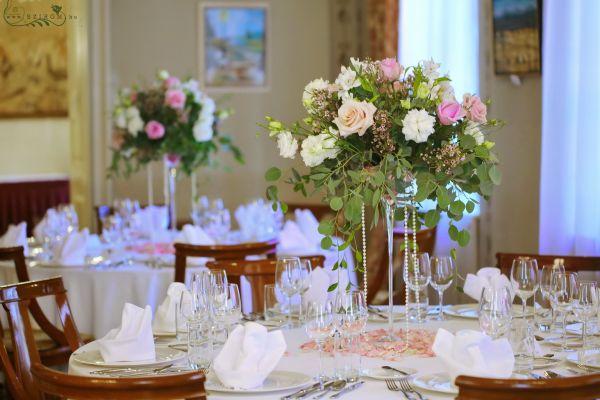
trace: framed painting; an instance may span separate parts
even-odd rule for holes
[[[45,0],[33,2],[22,2],[11,0],[0,0],[2,18],[0,22],[0,118],[18,118],[60,116],[68,116],[67,48],[67,31],[65,23],[71,16],[64,13],[65,2]]]
[[[495,74],[524,74],[541,72],[541,0],[493,0],[494,53]]]
[[[199,8],[200,66],[200,77],[202,86],[207,90],[224,92],[239,91],[263,91],[268,89],[269,83],[268,20],[268,8],[266,4],[256,3],[241,3],[219,2],[217,3],[201,3]]]

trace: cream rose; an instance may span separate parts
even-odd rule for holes
[[[368,102],[360,102],[353,100],[348,100],[338,109],[338,116],[333,122],[337,125],[339,132],[342,137],[346,137],[354,133],[358,133],[361,137],[373,123],[373,116],[377,108],[372,104]]]

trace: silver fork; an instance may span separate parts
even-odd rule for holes
[[[415,394],[418,396],[419,400],[424,400],[424,397],[410,385],[408,379],[400,379],[399,382],[401,389],[409,393]]]
[[[386,384],[388,388],[388,390],[393,391],[398,391],[403,393],[404,397],[408,400],[414,400],[413,396],[409,396],[407,392],[401,389],[396,382],[392,379],[385,379]]]

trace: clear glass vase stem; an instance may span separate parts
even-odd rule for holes
[[[394,295],[393,288],[393,240],[394,220],[394,216],[396,205],[396,199],[390,199],[382,198],[384,209],[386,226],[388,251],[388,329],[387,327],[389,340],[393,340],[394,334],[394,328],[393,311],[394,307],[393,300]]]

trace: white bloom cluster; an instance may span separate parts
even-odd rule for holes
[[[427,111],[425,110],[414,109],[409,111],[403,120],[403,127],[402,132],[407,140],[412,140],[417,143],[426,142],[428,137],[434,132],[435,117],[427,113]]]
[[[484,143],[485,139],[484,135],[480,129],[478,123],[469,120],[465,129],[465,130],[464,134],[469,135],[474,137],[477,145],[480,145]]]
[[[319,90],[324,90],[328,88],[329,82],[321,78],[318,78],[308,83],[304,89],[302,97],[302,101],[304,106],[306,110],[310,112],[312,109],[313,97],[314,91]]]
[[[211,140],[213,136],[214,113],[216,109],[216,106],[214,100],[208,96],[204,96],[201,100],[202,108],[198,119],[193,127],[193,135],[196,141],[203,142]]]
[[[186,81],[181,84],[181,89],[193,95],[194,99],[194,100],[197,104],[201,104],[202,98],[202,91],[200,90],[198,81],[193,79],[191,79]]]
[[[144,122],[140,116],[140,112],[138,108],[134,106],[131,106],[124,109],[122,108],[117,108],[114,115],[115,123],[116,126],[121,129],[126,129],[131,135],[136,136],[139,132],[143,130],[144,126]]]
[[[298,148],[298,141],[295,139],[290,131],[280,131],[277,138],[277,143],[280,154],[281,157],[286,158],[294,159]]]
[[[360,86],[360,82],[357,78],[357,75],[355,71],[342,65],[341,71],[337,78],[336,77],[335,83],[340,87],[340,91],[338,93],[339,96],[344,102],[353,97],[349,91],[349,90],[356,87]]]
[[[332,159],[336,157],[339,151],[335,144],[335,138],[328,134],[321,134],[307,137],[302,143],[301,156],[306,166],[311,167],[318,166],[326,159]]]
[[[440,64],[435,62],[433,59],[429,59],[431,60],[426,60],[422,61],[422,69],[424,76],[428,78],[430,80],[434,80],[440,77],[439,68],[440,68]]]

